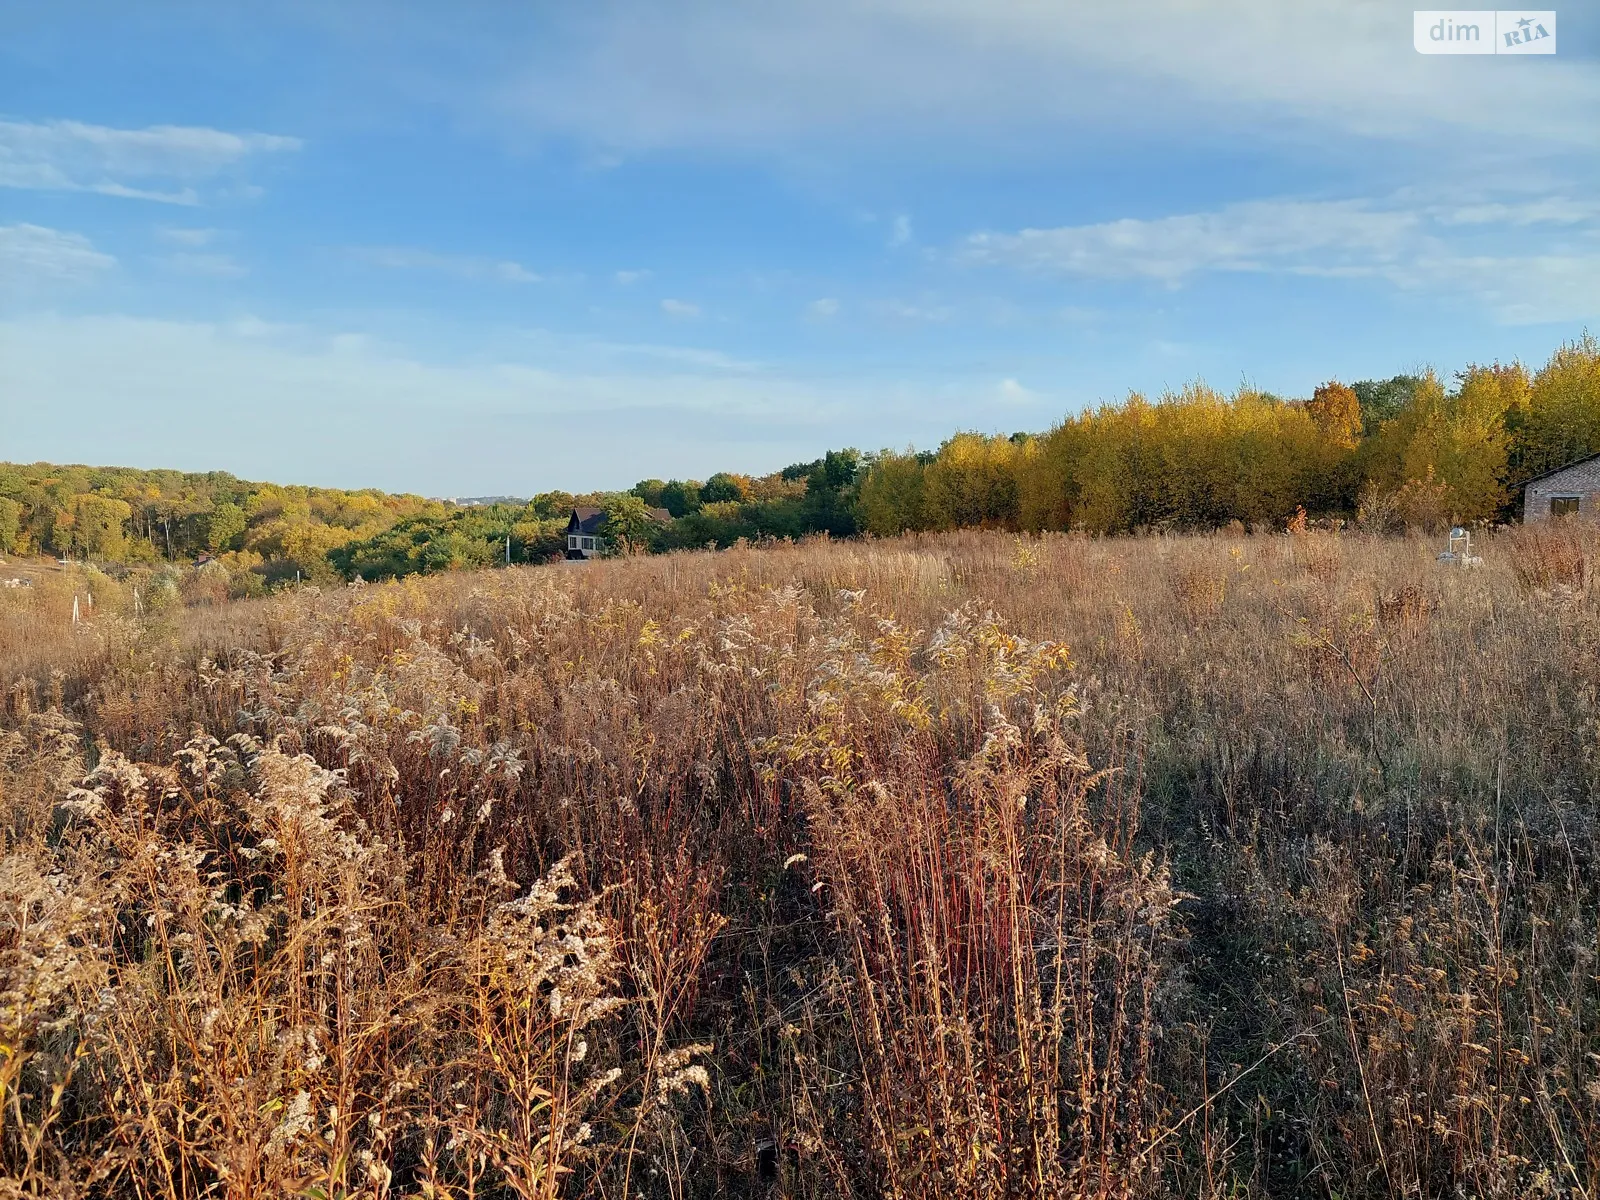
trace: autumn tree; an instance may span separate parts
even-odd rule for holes
[[[1316,388],[1307,408],[1318,429],[1330,444],[1341,449],[1352,449],[1357,445],[1362,432],[1362,416],[1360,400],[1353,389],[1335,381],[1329,381]]]
[[[1370,487],[1395,497],[1404,520],[1419,527],[1434,528],[1444,524],[1489,519],[1504,505],[1509,446],[1508,417],[1526,408],[1529,390],[1526,372],[1519,366],[1495,366],[1463,371],[1458,388],[1449,393],[1433,372],[1420,376],[1399,411],[1384,423],[1367,448],[1366,472]]]
[[[1365,380],[1354,383],[1351,387],[1358,397],[1361,411],[1363,436],[1370,437],[1379,431],[1383,423],[1398,416],[1413,394],[1417,385],[1423,381],[1421,376],[1402,374],[1383,381]]]
[[[925,527],[925,466],[914,452],[899,454],[885,450],[876,457],[861,485],[858,503],[862,524],[868,531],[880,536],[889,536]]]
[[[65,528],[65,537],[58,539],[57,545],[62,549],[96,559],[118,561],[125,557],[126,545],[125,526],[131,515],[131,508],[125,501],[91,494],[73,496],[67,514],[71,520],[64,523],[58,522],[58,528]]]
[[[566,520],[575,504],[575,497],[571,493],[563,491],[550,491],[535,495],[528,506],[535,518],[543,520],[558,519]]]
[[[962,433],[946,441],[924,474],[924,502],[927,525],[943,529],[970,526],[1015,528],[1018,515],[1018,465],[1029,449],[1004,437],[988,437],[973,433]]]
[[[1514,461],[1519,480],[1559,467],[1600,449],[1600,341],[1588,334],[1559,348],[1531,382],[1525,409],[1518,414]]]

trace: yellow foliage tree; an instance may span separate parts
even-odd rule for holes
[[[1519,366],[1501,367],[1475,367],[1463,374],[1461,386],[1454,394],[1447,393],[1438,377],[1431,372],[1422,377],[1398,415],[1382,427],[1373,447],[1368,473],[1374,483],[1397,494],[1428,496],[1428,503],[1406,505],[1412,523],[1427,527],[1492,518],[1504,503],[1509,447],[1508,418],[1525,410],[1529,392],[1526,372]]]
[[[1600,449],[1600,344],[1591,334],[1559,348],[1531,382],[1524,411],[1517,414],[1517,439],[1514,456],[1517,478],[1525,478],[1550,470]]]
[[[126,555],[126,525],[132,514],[131,507],[124,500],[92,494],[82,494],[71,497],[66,523],[57,516],[55,540],[60,549],[78,553],[93,559],[119,561]]]
[[[1307,408],[1315,424],[1330,444],[1342,449],[1353,449],[1358,443],[1362,428],[1362,419],[1359,398],[1353,389],[1335,381],[1329,381],[1316,388]]]
[[[925,467],[914,453],[898,454],[884,450],[876,459],[861,486],[858,503],[862,526],[877,536],[889,536],[926,527],[925,498]]]
[[[927,526],[942,529],[972,526],[1015,528],[1018,516],[1018,465],[1029,452],[1024,445],[1003,437],[987,437],[973,433],[962,433],[946,441],[924,475],[924,501]]]

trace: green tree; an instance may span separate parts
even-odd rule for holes
[[[542,562],[554,558],[561,558],[566,547],[565,522],[558,519],[546,520],[518,520],[511,526],[515,561],[530,563]]]
[[[571,493],[562,491],[553,491],[538,494],[532,500],[529,506],[537,518],[542,520],[557,519],[567,520],[575,503],[575,498]]]
[[[601,531],[617,552],[625,553],[644,550],[657,526],[643,499],[631,493],[622,493],[608,498],[604,506],[605,516]]]
[[[693,481],[682,481],[674,479],[667,482],[660,493],[659,506],[665,508],[675,518],[681,518],[698,509],[701,503],[699,484]]]
[[[662,495],[667,485],[663,480],[653,478],[639,481],[630,491],[635,495],[642,499],[647,506],[654,507],[663,507]]]
[[[699,497],[702,504],[744,501],[748,495],[748,481],[727,472],[717,472],[708,478],[700,489]]]
[[[208,516],[206,522],[207,548],[216,553],[236,548],[236,543],[246,530],[247,522],[244,511],[237,505],[230,502],[225,502],[216,506]]]
[[[838,451],[828,451],[822,460],[815,464],[807,477],[808,491],[821,490],[841,491],[855,483],[862,465],[861,455],[855,448],[849,448]]]
[[[1398,416],[1423,380],[1421,376],[1402,374],[1383,381],[1364,380],[1351,385],[1359,400],[1364,436],[1370,436],[1377,432],[1383,423]]]
[[[19,501],[0,495],[0,552],[14,553],[17,549],[22,529],[23,506]]]

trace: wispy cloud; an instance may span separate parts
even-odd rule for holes
[[[1391,0],[1237,0],[1203,5],[1187,0],[1128,0],[1120,5],[1050,5],[1031,0],[818,0],[803,6],[652,5],[646,0],[619,0],[569,15],[560,34],[531,49],[522,75],[504,88],[500,101],[517,119],[547,131],[614,148],[710,147],[760,153],[902,143],[905,135],[933,135],[945,154],[1032,152],[1040,130],[1208,130],[1240,117],[1259,132],[1310,139],[1328,130],[1409,142],[1448,131],[1514,136],[1526,144],[1600,144],[1600,125],[1582,114],[1600,110],[1600,78],[1580,56],[1538,63],[1539,70],[1492,70],[1493,62],[1446,62],[1415,54],[1404,15]]]
[[[186,247],[202,247],[211,244],[218,236],[218,230],[207,228],[165,227],[158,230],[158,237],[165,242]]]
[[[115,266],[116,258],[95,249],[89,239],[80,234],[60,231],[31,224],[0,225],[0,284],[21,288],[39,284],[84,282]]]
[[[913,232],[910,218],[904,214],[898,214],[893,219],[888,244],[892,247],[904,246],[913,240]]]
[[[509,283],[525,284],[540,282],[543,277],[514,261],[464,255],[443,254],[411,247],[359,247],[348,250],[352,257],[368,265],[384,269],[433,272],[470,280],[491,280]]]
[[[154,126],[142,129],[120,129],[74,121],[25,122],[0,120],[0,187],[52,191],[75,191],[182,205],[200,204],[202,196],[196,185],[235,170],[251,157],[299,150],[302,144],[298,138],[258,133],[234,133],[204,127]]]
[[[1250,272],[1385,281],[1397,287],[1478,301],[1506,323],[1584,319],[1600,314],[1600,205],[1582,198],[1554,196],[1441,202],[1267,200],[1230,205],[1214,211],[1003,233],[983,232],[969,236],[953,253],[956,261],[1094,281],[1144,281],[1175,287],[1207,272]]]
[[[900,322],[937,324],[949,321],[954,315],[954,309],[948,305],[930,301],[910,302],[896,299],[881,302],[873,306],[877,314]]]
[[[646,269],[637,269],[635,270],[619,270],[614,273],[613,278],[619,285],[630,286],[634,284],[651,278],[652,272]]]
[[[692,302],[674,298],[666,298],[660,301],[660,308],[667,316],[680,319],[691,319],[698,318],[702,313],[700,306]]]
[[[806,312],[809,317],[815,320],[830,320],[836,316],[840,309],[840,303],[837,298],[825,297],[811,301],[806,307]]]
[[[1490,225],[1524,227],[1543,224],[1564,225],[1580,225],[1600,220],[1600,200],[1584,197],[1554,195],[1503,201],[1461,202],[1433,205],[1426,210],[1429,216],[1445,225]]]
[[[1242,203],[1213,212],[1186,214],[1148,220],[1128,219],[1088,225],[1026,230],[1011,234],[979,233],[968,237],[959,255],[968,262],[1106,279],[1143,278],[1172,283],[1204,270],[1253,271],[1346,263],[1366,265],[1395,258],[1420,225],[1414,213],[1377,211],[1360,201],[1309,202],[1288,200]]]
[[[239,278],[248,274],[248,269],[230,255],[218,253],[178,252],[160,257],[156,260],[168,269],[184,275],[214,278]]]

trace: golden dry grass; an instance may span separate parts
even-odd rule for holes
[[[1600,1188],[1600,907],[1595,810],[1600,648],[1592,534],[1568,528],[1492,538],[1477,572],[1441,567],[1430,542],[1327,535],[1096,540],[958,533],[447,576],[132,617],[110,601],[74,630],[69,586],[0,595],[0,1056],[0,1157],[6,1194],[186,1196],[1595,1196]]]

